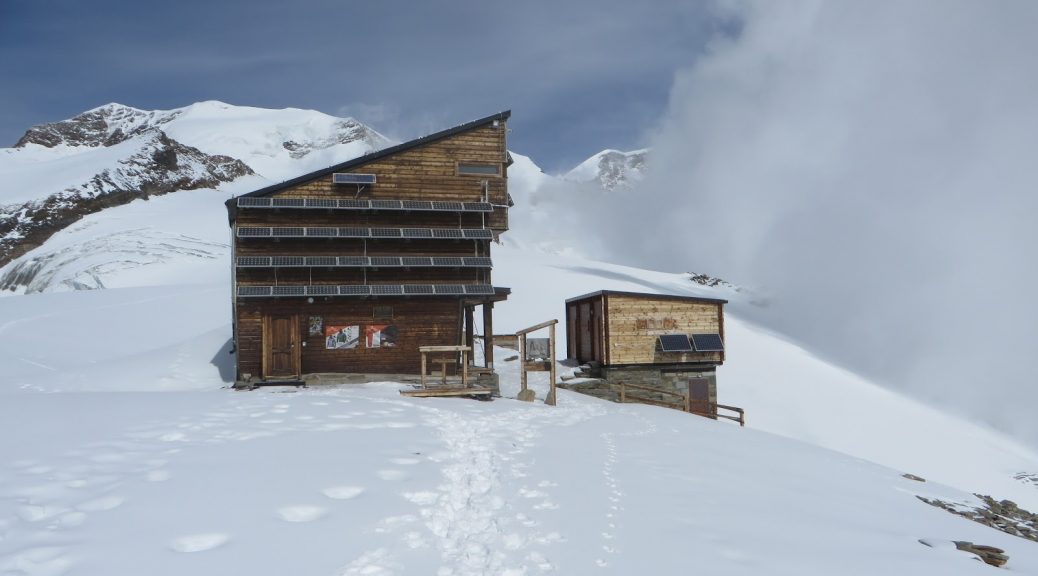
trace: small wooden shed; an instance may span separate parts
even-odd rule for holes
[[[693,402],[717,406],[716,369],[725,361],[724,338],[724,305],[728,301],[720,299],[604,290],[568,299],[566,305],[567,354],[569,358],[596,367],[595,374],[612,384],[624,383],[652,387],[689,396]]]

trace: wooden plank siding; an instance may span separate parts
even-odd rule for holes
[[[721,364],[724,360],[724,352],[663,352],[657,349],[657,337],[666,334],[720,334],[724,339],[723,300],[606,291],[567,300],[566,308],[568,357],[583,362],[596,361],[607,366],[666,364]]]
[[[720,304],[682,301],[673,299],[657,300],[645,297],[609,295],[609,337],[610,364],[682,363],[697,362],[718,363],[722,361],[721,354],[713,352],[707,353],[693,352],[689,353],[661,352],[657,350],[656,342],[659,335],[667,334],[720,333],[719,312]]]
[[[420,362],[418,347],[428,345],[455,345],[460,342],[461,307],[457,299],[409,298],[404,299],[354,300],[316,300],[312,305],[300,300],[241,301],[238,305],[238,359],[240,372],[258,376],[262,374],[262,344],[264,316],[297,314],[302,341],[306,344],[300,348],[302,373],[353,373],[418,374]],[[360,326],[362,339],[356,349],[326,349],[324,335],[308,335],[309,316],[321,316],[325,326]],[[395,348],[366,348],[363,339],[364,326],[388,324],[398,327],[399,335]],[[393,318],[374,317],[374,307],[391,306]]]
[[[492,213],[409,210],[369,210],[238,207],[234,198],[227,203],[232,228],[236,349],[239,380],[249,373],[255,380],[271,375],[270,361],[271,326],[277,325],[283,335],[284,317],[294,318],[290,338],[297,339],[295,364],[302,375],[316,373],[418,374],[420,365],[419,346],[445,346],[462,344],[464,307],[482,304],[487,312],[506,290],[493,295],[377,297],[236,297],[238,287],[323,285],[434,284],[492,285],[492,269],[471,267],[237,267],[238,256],[426,256],[491,257],[492,239],[237,237],[238,227],[318,227],[491,229],[495,237],[508,229],[506,121],[509,113],[505,112],[361,157],[252,192],[247,197],[296,198],[324,198],[469,202],[491,202]],[[360,326],[362,341],[356,349],[326,349],[324,334],[309,335],[309,317],[321,316],[323,326]],[[365,325],[394,325],[400,333],[395,346],[368,349],[363,341]],[[334,172],[376,174],[375,185],[332,184]],[[499,174],[458,175],[458,163],[497,165]],[[375,317],[375,307],[392,307],[392,319]]]
[[[274,197],[333,197],[414,200],[435,200],[477,202],[483,199],[483,181],[487,182],[490,203],[504,207],[508,202],[505,136],[506,130],[503,122],[500,127],[484,126],[352,168],[349,172],[376,174],[376,184],[364,186],[360,194],[356,195],[357,185],[333,185],[331,174],[287,188],[272,195]],[[498,164],[501,168],[501,175],[457,175],[457,163]],[[494,212],[487,214],[487,226],[500,233],[508,229],[507,208],[495,208]]]

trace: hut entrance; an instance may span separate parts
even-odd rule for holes
[[[689,411],[701,415],[713,417],[716,413],[716,409],[711,405],[709,390],[709,380],[702,378],[694,378],[688,380],[689,402]]]
[[[263,325],[263,378],[269,378],[298,377],[300,373],[300,349],[297,344],[300,340],[299,316],[295,315],[265,315]]]

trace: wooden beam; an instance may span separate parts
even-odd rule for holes
[[[528,328],[523,329],[516,332],[517,335],[522,335],[545,328],[553,326],[559,322],[556,318],[552,320],[546,321]]]
[[[550,390],[545,402],[552,406],[556,405],[556,380],[557,376],[556,371],[556,348],[555,343],[556,333],[555,335],[557,319],[549,327],[549,353],[550,375]]]
[[[494,364],[493,335],[493,319],[492,321],[494,302],[486,301],[482,305],[484,340],[484,347],[485,367],[493,370]]]
[[[469,306],[465,305],[464,310],[465,340],[463,344],[471,349],[474,349],[474,306]]]
[[[465,346],[451,345],[449,346],[420,346],[419,349],[420,352],[465,352],[469,349]]]
[[[525,361],[527,344],[525,333],[518,336],[519,343],[520,377],[521,391],[525,391],[528,387],[527,372],[528,369]]]
[[[472,388],[465,387],[461,388],[441,388],[425,389],[399,390],[401,395],[413,397],[439,397],[462,396],[476,396],[491,395],[493,391],[487,388],[475,387]]]

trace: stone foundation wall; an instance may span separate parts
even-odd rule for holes
[[[625,367],[602,367],[602,378],[609,384],[617,388],[620,383],[624,383],[659,388],[677,393],[688,394],[688,380],[694,378],[703,378],[708,380],[710,402],[717,403],[716,371],[713,367],[697,368],[693,369],[688,367],[678,366],[629,366]],[[666,401],[676,401],[677,397],[659,394],[656,399]],[[652,398],[653,394],[638,390],[637,394]]]

